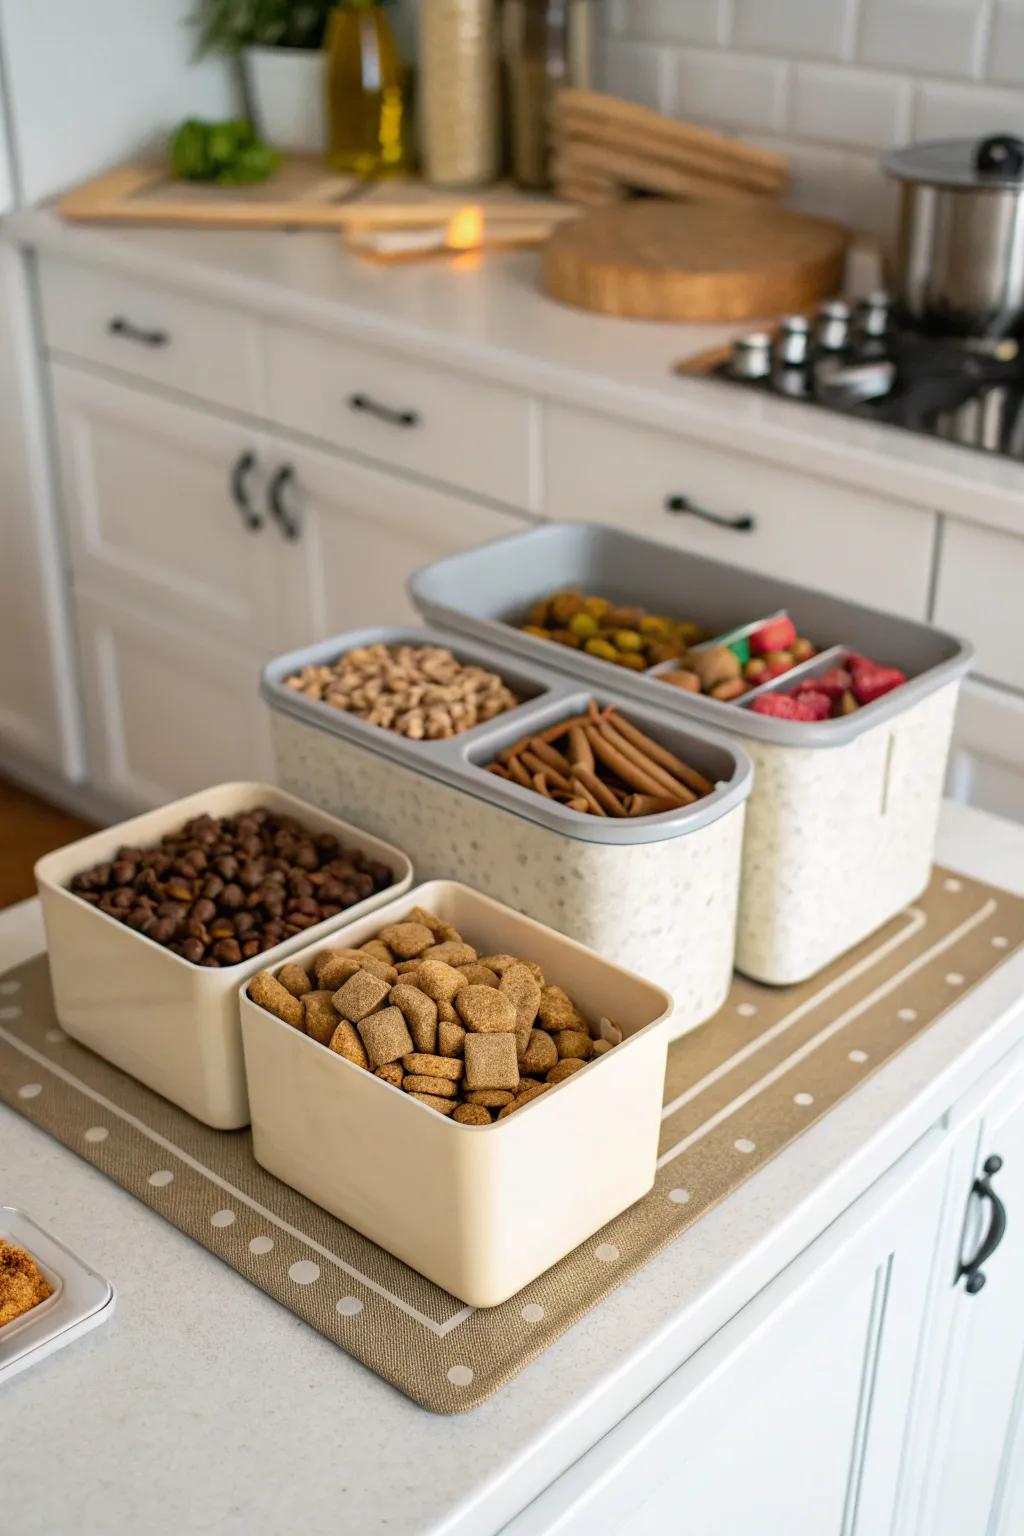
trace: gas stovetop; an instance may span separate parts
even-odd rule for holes
[[[711,369],[712,375],[741,386],[796,399],[859,419],[878,422],[1024,461],[1024,347],[1013,339],[993,340],[931,337],[899,326],[885,294],[873,294],[853,308],[843,303],[823,304],[816,317],[790,316],[783,319],[775,332],[754,332],[738,339],[729,356]]]

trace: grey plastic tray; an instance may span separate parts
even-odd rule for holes
[[[272,709],[285,714],[578,841],[602,844],[633,845],[667,840],[697,831],[745,801],[753,785],[752,763],[741,747],[714,731],[690,723],[669,723],[603,683],[587,689],[559,672],[533,662],[527,664],[501,650],[439,630],[392,626],[357,630],[275,658],[263,671],[261,694]],[[659,815],[621,820],[582,814],[484,770],[500,751],[521,738],[584,711],[592,698],[602,707],[613,703],[654,739],[715,782],[715,792],[689,806]],[[286,685],[285,680],[305,666],[329,664],[353,648],[379,643],[445,645],[462,661],[495,670],[526,702],[490,721],[447,740],[415,742],[321,702],[308,699]]]
[[[595,689],[615,692],[633,708],[637,703],[693,719],[721,730],[781,745],[818,748],[840,747],[887,719],[895,717],[947,683],[958,680],[970,669],[974,649],[967,643],[932,627],[603,526],[554,522],[439,561],[415,573],[408,585],[414,604],[429,621],[582,680]],[[812,723],[785,721],[661,683],[649,673],[627,672],[599,659],[522,632],[517,626],[532,602],[568,586],[698,623],[710,635],[722,634],[749,619],[784,607],[794,615],[802,631],[823,648],[839,645],[906,672],[909,682],[850,716]],[[785,674],[775,682],[775,691],[786,691]]]

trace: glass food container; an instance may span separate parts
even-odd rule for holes
[[[327,159],[332,170],[366,179],[402,174],[410,162],[408,94],[406,74],[388,17],[381,5],[372,0],[346,0],[330,13],[326,38],[326,90],[329,133]]]
[[[505,83],[505,104],[512,173],[519,186],[542,189],[550,184],[550,106],[555,93],[564,86],[592,89],[596,82],[598,17],[598,0],[504,0],[502,45]]]

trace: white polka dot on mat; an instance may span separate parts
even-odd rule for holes
[[[915,1022],[918,1016],[917,1010],[907,1007],[898,1010],[897,1017],[904,1022]]]
[[[756,1005],[749,1003],[743,1003],[737,1006],[737,1014],[743,1017],[752,1017],[756,1015],[758,1010]]]
[[[234,1223],[236,1219],[236,1213],[228,1209],[222,1209],[212,1214],[210,1218],[211,1225],[220,1228],[228,1227]]]
[[[960,972],[951,972],[946,974],[945,981],[950,987],[958,987],[963,985],[965,978]]]
[[[544,1309],[541,1305],[534,1303],[523,1305],[521,1312],[522,1319],[529,1323],[537,1323],[543,1320],[545,1315]]]
[[[453,1385],[459,1387],[465,1387],[470,1385],[474,1378],[474,1373],[471,1368],[464,1365],[455,1365],[447,1371],[447,1379]]]
[[[342,1316],[355,1316],[362,1312],[364,1304],[360,1299],[354,1296],[348,1295],[340,1298],[336,1304],[336,1311]]]
[[[606,1263],[612,1263],[616,1261],[620,1258],[620,1250],[616,1245],[609,1243],[601,1243],[594,1250],[594,1256],[600,1261]]]
[[[688,1203],[691,1197],[690,1191],[684,1188],[674,1188],[669,1193],[669,1199],[674,1203],[682,1205]]]
[[[45,1031],[45,1039],[47,1043],[55,1044],[64,1043],[68,1038],[64,1032],[58,1028],[53,1028]]]
[[[799,1092],[794,1095],[794,1103],[800,1106],[808,1106],[813,1104],[814,1100],[813,1096],[806,1092]]]
[[[271,1251],[274,1247],[274,1240],[268,1236],[264,1235],[260,1235],[251,1239],[248,1246],[250,1251],[255,1255],[262,1255]]]
[[[9,1007],[0,1008],[0,1020],[15,1020],[21,1016],[21,1009],[17,1007]]]
[[[960,880],[953,878],[949,878],[944,881],[944,888],[948,893],[955,894],[960,892],[962,888],[962,884]]]
[[[1006,949],[1009,945],[1009,941],[1007,937],[1003,935],[995,935],[991,941],[992,947],[999,949]]]
[[[290,1278],[297,1284],[306,1285],[313,1283],[320,1277],[320,1267],[312,1261],[308,1260],[294,1262],[290,1267],[288,1273]]]
[[[101,1126],[93,1126],[86,1129],[84,1133],[84,1138],[87,1142],[94,1143],[99,1143],[105,1141],[109,1135],[109,1131],[107,1127]]]
[[[0,983],[0,995],[8,996],[16,994],[21,988],[21,983],[16,980],[8,980]]]
[[[37,1082],[33,1082],[25,1084],[18,1089],[18,1096],[23,1099],[32,1099],[40,1095],[42,1091],[42,1084]]]
[[[848,1059],[855,1064],[864,1064],[868,1059],[867,1053],[859,1049],[853,1049],[848,1054]]]
[[[734,1146],[737,1151],[743,1154],[750,1154],[754,1152],[756,1148],[756,1144],[752,1141],[746,1138],[741,1138],[734,1141]]]
[[[170,1170],[158,1170],[150,1175],[148,1181],[152,1186],[161,1187],[168,1185],[173,1181],[174,1175]]]

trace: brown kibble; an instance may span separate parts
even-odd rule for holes
[[[491,1116],[487,1109],[479,1104],[468,1102],[463,1102],[456,1107],[452,1115],[453,1120],[461,1124],[474,1125],[491,1125]]]
[[[260,971],[251,981],[248,988],[248,994],[251,1000],[293,1027],[302,1030],[304,1022],[303,1008],[301,1003],[267,971]]]
[[[366,971],[359,971],[352,975],[333,995],[333,1003],[339,1014],[353,1023],[358,1023],[380,1006],[390,991],[388,983]]]
[[[409,1092],[433,1094],[439,1097],[450,1098],[454,1099],[458,1097],[458,1088],[455,1083],[441,1077],[425,1075],[410,1074],[405,1077],[403,1085],[404,1090]]]
[[[301,1001],[304,1013],[304,1026],[306,1034],[322,1045],[329,1045],[339,1021],[339,1016],[332,1002],[332,994],[324,989],[307,992]]]
[[[457,1083],[461,1081],[464,1071],[462,1060],[425,1053],[414,1052],[402,1059],[404,1068],[410,1074],[436,1077]]]
[[[585,1066],[585,1062],[578,1058],[566,1058],[558,1062],[546,1075],[547,1084],[558,1084]]]
[[[463,1057],[466,1029],[456,1021],[440,1020],[438,1026],[438,1052],[442,1057],[454,1059]]]
[[[329,1048],[361,1068],[368,1068],[370,1064],[365,1048],[354,1026],[347,1020],[342,1019],[338,1023],[329,1043]]]
[[[500,953],[479,957],[479,963],[484,965],[500,976],[508,966],[519,963],[516,957],[505,953]]]
[[[589,1033],[586,1021],[567,994],[558,986],[546,986],[542,988],[539,1015],[542,1026],[550,1033],[571,1029]]]
[[[465,1040],[466,1087],[471,1090],[488,1088],[514,1090],[519,1086],[519,1076],[514,1035],[510,1032],[495,1033],[468,1033]]]
[[[407,984],[401,983],[392,988],[389,1001],[392,1005],[400,1008],[408,1026],[417,1051],[431,1053],[435,1052],[437,1047],[437,1004],[417,988]]]
[[[397,1007],[389,1007],[361,1018],[358,1022],[357,1027],[372,1066],[376,1068],[411,1054],[413,1043],[401,1012]]]
[[[428,959],[421,963],[417,972],[417,987],[436,1002],[446,1001],[451,1002],[459,991],[469,985],[464,975],[442,960]]]
[[[482,1033],[510,1033],[516,1030],[516,1010],[511,1000],[500,992],[485,986],[467,985],[456,997],[455,1006],[460,1018],[469,1030]]]
[[[453,1024],[458,1023],[458,1015],[452,1002],[442,999],[437,1002],[439,1026],[441,1022]]]
[[[418,970],[421,963],[419,959],[411,959],[397,962],[396,970],[400,978],[404,976],[410,977]]]
[[[559,1059],[576,1058],[584,1061],[589,1060],[593,1053],[593,1042],[587,1032],[574,1030],[562,1030],[554,1038]]]
[[[312,984],[304,967],[298,964],[293,963],[284,965],[277,974],[277,980],[293,997],[300,998],[311,991]]]
[[[444,1115],[451,1115],[456,1107],[455,1101],[432,1094],[416,1093],[409,1093],[409,1097]]]
[[[525,1050],[529,1041],[531,1030],[537,1017],[541,999],[541,988],[536,978],[527,966],[520,963],[514,963],[503,972],[500,982],[500,993],[508,998],[515,1010],[516,1020],[517,1047],[521,1052]]]
[[[391,951],[397,959],[408,960],[418,956],[435,944],[435,936],[431,928],[417,921],[408,921],[390,925],[381,930],[379,938]]]
[[[392,966],[395,958],[388,945],[379,938],[376,938],[358,946],[360,953],[378,960],[387,965]]]
[[[502,1119],[524,1107],[550,1089],[551,1084],[546,1082],[533,1085],[517,1094],[512,1103],[500,1111],[497,1118]]]
[[[475,1090],[466,1094],[466,1102],[480,1107],[492,1109],[500,1109],[512,1103],[515,1096],[513,1092],[506,1090]]]
[[[519,1056],[520,1070],[529,1073],[536,1073],[542,1076],[555,1066],[559,1058],[555,1040],[544,1031],[531,1030],[526,1050]]]
[[[438,961],[453,967],[477,961],[477,952],[473,947],[460,941],[445,941],[438,944],[434,944],[424,952],[422,958],[426,961]]]
[[[353,973],[352,964],[391,985],[397,981],[397,972],[394,966],[386,963],[373,956],[354,949],[334,951],[330,961],[317,971],[317,978],[321,987],[330,990],[338,989]]]
[[[376,1069],[374,1075],[395,1087],[401,1089],[407,1080],[402,1068],[397,1062],[390,1062]]]
[[[456,966],[471,985],[482,985],[497,989],[499,985],[499,976],[488,967],[477,961],[466,964]]]
[[[406,921],[413,923],[421,924],[427,928],[435,935],[440,935],[451,927],[445,921],[427,909],[417,906],[412,909]]]

